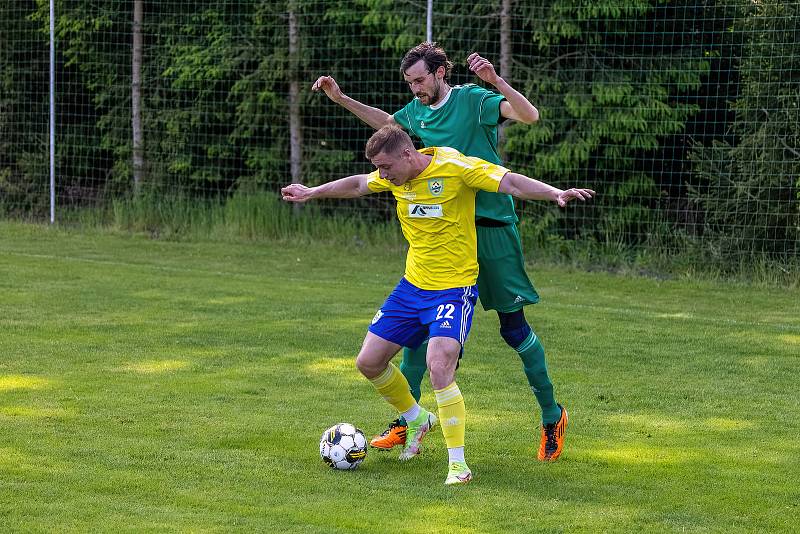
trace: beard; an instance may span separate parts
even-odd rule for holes
[[[432,105],[438,102],[441,91],[441,84],[437,79],[433,89],[433,93],[429,95],[426,93],[417,93],[417,98],[422,99],[423,97],[428,98],[428,103],[424,105]]]

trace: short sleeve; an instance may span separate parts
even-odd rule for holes
[[[398,125],[407,130],[408,130],[410,125],[409,116],[410,112],[409,108],[413,101],[402,108],[393,114],[393,118]]]
[[[463,179],[466,184],[474,189],[478,189],[490,192],[497,192],[503,178],[509,171],[509,169],[478,158],[471,157],[466,159],[470,162],[471,166],[463,175]]]
[[[390,182],[387,181],[380,178],[378,169],[367,175],[367,187],[373,192],[380,192],[390,190]]]
[[[500,105],[505,98],[504,96],[490,91],[485,91],[480,100],[479,105],[479,121],[481,125],[490,126],[496,126],[500,121]]]

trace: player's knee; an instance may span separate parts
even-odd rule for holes
[[[386,367],[384,364],[382,367],[372,358],[369,355],[362,352],[356,358],[356,367],[362,375],[369,379],[377,377]]]
[[[430,367],[430,379],[432,387],[436,390],[440,390],[445,388],[455,380],[455,369],[451,366],[442,366]]]
[[[505,340],[507,344],[513,348],[519,347],[527,338],[532,331],[525,318],[523,310],[519,310],[511,313],[502,313],[498,312],[498,316],[500,320],[500,331],[501,337]]]
[[[458,352],[452,353],[444,350],[429,352],[428,365],[431,382],[434,389],[442,389],[446,387],[454,381],[456,365],[458,358]]]
[[[501,336],[509,346],[516,349],[518,347],[526,340],[531,331],[530,327],[524,327],[513,330],[507,330],[501,329],[500,332]]]

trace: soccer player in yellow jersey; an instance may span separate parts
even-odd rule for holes
[[[473,476],[464,459],[465,409],[463,397],[455,381],[457,362],[470,329],[477,292],[478,265],[475,220],[475,195],[478,190],[506,193],[522,199],[555,201],[561,206],[574,199],[587,200],[595,194],[591,189],[558,189],[478,158],[468,157],[451,148],[431,147],[416,151],[409,135],[396,126],[385,126],[378,130],[367,142],[366,156],[378,169],[368,175],[354,175],[315,187],[292,184],[281,189],[283,200],[301,203],[314,198],[353,198],[380,191],[391,191],[397,202],[397,214],[409,248],[404,276],[373,318],[356,361],[357,368],[408,422],[407,438],[399,459],[406,460],[419,454],[422,438],[440,420],[449,456],[447,485],[468,483]],[[407,380],[391,362],[401,347],[419,347],[428,337],[427,364],[438,407],[438,417],[420,406],[411,394]]]

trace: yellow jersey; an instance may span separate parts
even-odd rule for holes
[[[368,175],[368,187],[372,192],[391,191],[397,202],[397,213],[403,234],[410,245],[406,261],[405,278],[419,289],[440,290],[475,285],[478,276],[477,243],[475,224],[475,198],[477,189],[496,193],[503,177],[509,170],[503,167],[475,157],[468,157],[453,149],[445,147],[430,147],[419,150],[420,153],[432,156],[431,162],[422,173],[399,187],[381,178],[377,170]]]

